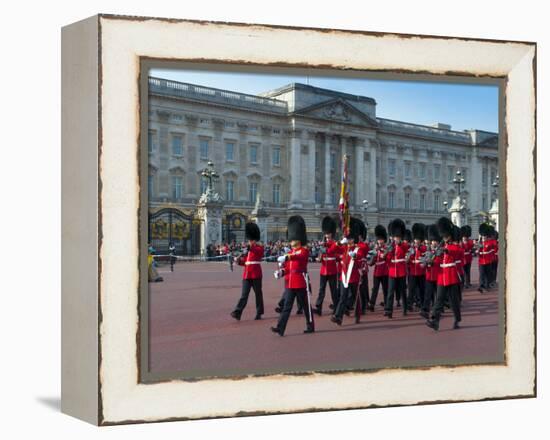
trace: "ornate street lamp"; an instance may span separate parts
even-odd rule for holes
[[[458,195],[460,196],[463,185],[465,185],[465,179],[464,179],[460,170],[457,170],[456,175],[456,176],[453,180],[453,182],[457,188]]]
[[[201,173],[202,176],[207,179],[208,184],[207,187],[207,192],[212,191],[213,187],[213,180],[219,178],[219,174],[214,170],[214,165],[212,161],[208,161],[207,166]]]

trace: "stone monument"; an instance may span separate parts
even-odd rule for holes
[[[222,216],[223,200],[219,194],[213,189],[213,180],[217,178],[218,174],[213,170],[213,163],[209,161],[208,166],[201,174],[208,182],[206,190],[200,197],[198,204],[198,216],[201,221],[200,246],[201,256],[206,256],[206,249],[209,244],[219,244],[222,239]]]

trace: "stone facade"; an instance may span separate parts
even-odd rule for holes
[[[267,239],[283,237],[288,216],[296,213],[305,217],[311,237],[319,235],[320,220],[324,215],[336,213],[340,189],[342,156],[350,155],[349,177],[351,214],[366,219],[371,231],[377,223],[387,224],[393,217],[401,217],[410,225],[416,221],[428,223],[445,214],[443,202],[454,200],[456,188],[452,181],[459,168],[466,181],[463,191],[468,207],[467,222],[477,229],[480,211],[488,212],[495,197],[492,184],[498,172],[498,134],[478,130],[454,131],[444,124],[427,126],[376,117],[375,99],[294,83],[257,96],[155,78],[149,78],[149,198],[151,212],[170,206],[197,218],[199,197],[205,188],[201,173],[211,159],[220,178],[215,187],[224,200],[224,215],[239,213],[250,219],[259,195],[266,213]],[[236,231],[232,238],[242,239],[241,231]],[[369,202],[366,210],[362,200]]]

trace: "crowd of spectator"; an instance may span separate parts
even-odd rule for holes
[[[246,251],[247,246],[247,242],[242,242],[238,243],[234,241],[230,243],[214,244],[208,245],[206,249],[206,258],[212,258],[240,254]],[[264,258],[268,261],[275,261],[278,256],[288,253],[290,249],[290,244],[286,241],[278,240],[276,241],[269,241],[264,244]],[[314,261],[319,255],[322,245],[322,241],[310,241],[307,246],[310,252],[310,260]]]

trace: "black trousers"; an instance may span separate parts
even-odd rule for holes
[[[173,273],[174,267],[174,265],[176,261],[176,257],[171,255],[170,258],[170,264],[171,270]]]
[[[471,263],[469,263],[464,265],[464,284],[467,288],[468,287],[471,285]]]
[[[251,289],[253,289],[255,294],[256,308],[256,312],[258,316],[264,314],[264,308],[262,288],[262,278],[256,279],[242,279],[242,289],[241,296],[234,311],[240,315],[243,311],[247,304],[248,299],[249,295]]]
[[[320,275],[320,284],[317,301],[316,302],[316,308],[322,309],[322,307],[326,292],[326,287],[328,282],[330,290],[332,303],[335,307],[338,302],[339,295],[337,289],[337,275],[335,274],[333,275]]]
[[[389,277],[388,284],[388,290],[387,301],[385,301],[385,311],[391,313],[393,312],[393,307],[394,297],[401,298],[403,299],[403,307],[404,313],[406,310],[406,276],[397,278]]]
[[[498,267],[498,261],[493,261],[495,262],[491,263],[491,276],[490,283],[492,283],[496,282]]]
[[[361,281],[359,287],[359,292],[361,300],[361,309],[363,314],[365,314],[367,307],[369,303],[369,291],[368,280],[368,276],[366,273],[362,276]]]
[[[375,306],[380,286],[381,284],[383,292],[384,304],[387,300],[388,288],[388,276],[381,276],[380,277],[376,276],[373,277],[373,285],[370,300],[370,305]]]
[[[304,306],[301,295],[296,297],[297,307],[297,312],[302,312]],[[286,290],[284,290],[278,303],[278,307],[282,310],[283,310],[286,298]]]
[[[425,286],[424,301],[422,304],[422,311],[428,313],[431,309],[435,302],[437,291],[437,281],[425,281]]]
[[[409,275],[408,280],[408,298],[407,302],[409,308],[412,308],[414,304],[422,305],[424,303],[425,287],[425,275],[418,275],[420,276],[413,275]]]
[[[347,309],[353,308],[353,304],[358,290],[358,284],[354,283],[349,283],[347,289],[341,282],[341,294],[337,305],[335,311],[334,315],[337,319],[342,320],[344,313]]]
[[[306,320],[306,329],[310,330],[314,330],[314,324],[312,310],[308,301],[307,289],[304,288],[300,289],[296,289],[286,288],[284,295],[285,301],[278,322],[277,326],[281,334],[284,334],[291,313],[295,298],[303,304],[305,311],[304,315]]]
[[[484,265],[480,265],[479,268],[479,275],[480,279],[479,286],[480,287],[484,289],[488,289],[491,281],[491,275],[492,269],[491,264],[486,264]]]
[[[461,313],[459,295],[459,284],[453,284],[455,285],[445,286],[437,285],[437,294],[432,314],[434,320],[439,321],[443,312],[444,308],[446,302],[449,301],[456,323],[461,321]]]

